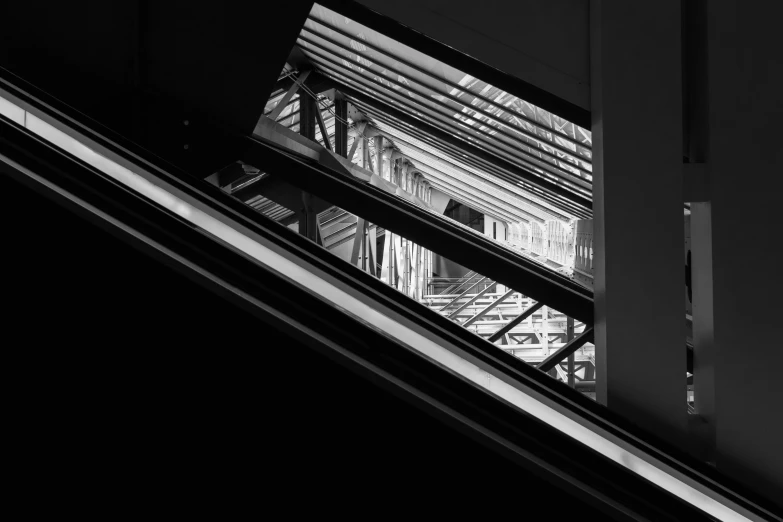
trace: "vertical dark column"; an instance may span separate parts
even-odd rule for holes
[[[683,256],[682,98],[680,29],[681,0],[635,3],[594,0],[590,2],[591,20],[591,72],[594,172],[595,304],[596,386],[597,400],[613,411],[674,444],[682,444],[686,433],[686,373]],[[637,162],[652,147],[656,153],[642,165]]]
[[[315,114],[317,109],[316,104],[316,100],[308,93],[300,88],[300,134],[308,139],[315,140],[316,116]]]
[[[376,173],[379,177],[383,178],[383,161],[382,157],[383,149],[383,136],[378,135],[373,139],[375,140],[376,158]]]
[[[342,157],[347,157],[348,153],[348,105],[346,100],[336,96],[335,101],[335,112],[336,116],[335,129],[335,152]]]
[[[783,90],[783,59],[779,46],[771,43],[780,40],[780,2],[756,2],[751,6],[738,0],[709,0],[706,5],[709,134],[708,139],[709,204],[697,204],[692,215],[694,325],[697,347],[694,356],[694,385],[701,380],[695,399],[711,377],[714,381],[714,425],[717,470],[759,492],[783,509],[783,428],[781,378],[783,359],[780,337],[783,308],[783,280],[775,268],[765,274],[760,267],[777,267],[781,254],[779,231],[783,225],[781,210],[783,158],[780,145],[783,140],[783,106],[780,95]],[[706,406],[702,400],[699,412]]]
[[[303,89],[300,89],[300,134],[308,139],[315,140],[316,114],[317,107],[316,100]],[[302,207],[300,211],[299,226],[299,233],[314,241],[317,241],[317,217],[312,208],[312,196],[308,193],[302,192]]]
[[[568,385],[573,388],[575,385],[574,370],[575,372],[575,358],[574,353],[568,356],[567,362],[568,374]],[[566,343],[570,342],[574,337],[574,319],[571,317],[567,317],[566,338]]]
[[[372,167],[369,152],[369,138],[365,137],[362,137],[362,159],[361,166],[368,170],[372,170]]]
[[[306,192],[302,192],[302,206],[299,215],[299,233],[307,238],[317,242],[318,240],[318,231],[317,214],[312,207],[312,202],[313,196]]]
[[[693,335],[693,381],[694,401],[697,417],[689,416],[689,434],[700,458],[714,461],[716,420],[715,385],[715,368],[716,358],[714,337],[713,296],[713,274],[712,205],[707,194],[706,201],[691,202],[689,262]],[[707,0],[690,0],[683,3],[683,148],[685,159],[689,164],[705,164],[708,160],[709,136],[709,100],[707,59]],[[704,169],[709,178],[709,168]]]
[[[363,225],[361,232],[362,236],[362,269],[366,272],[368,268],[367,266],[369,259],[368,250],[368,223],[364,220]],[[357,235],[359,232],[358,227],[357,229]]]

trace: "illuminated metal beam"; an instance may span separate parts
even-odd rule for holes
[[[349,159],[351,162],[355,154],[361,137],[367,124],[366,122],[361,122],[355,127],[356,136],[354,140],[351,148],[347,156],[348,161]]]
[[[537,174],[533,173],[531,169],[520,168],[518,159],[513,160],[506,157],[493,154],[482,147],[467,140],[459,138],[423,119],[418,118],[388,102],[376,99],[336,79],[332,78],[335,87],[352,100],[370,106],[386,114],[393,119],[422,130],[442,142],[461,150],[466,154],[486,161],[512,174],[516,179],[527,182],[547,192],[554,194],[572,202],[588,211],[592,210],[592,200],[581,194],[568,189],[563,186]]]
[[[493,343],[495,342],[510,331],[516,326],[532,315],[538,310],[544,306],[543,302],[540,301],[532,305],[521,314],[492,335],[488,340]]]
[[[477,287],[482,283],[487,280],[487,277],[482,277],[461,294],[449,302],[439,309],[439,311],[443,311],[450,307],[450,306],[463,298],[468,295],[471,291]]]
[[[268,116],[271,120],[276,120],[295,94],[304,83],[310,74],[312,70],[306,70],[300,74],[298,78],[294,82],[281,100]]]
[[[307,44],[303,49],[313,63],[322,68],[334,67],[337,72],[350,73],[376,87],[390,89],[393,94],[403,98],[407,102],[412,100],[435,115],[446,125],[459,125],[470,132],[478,139],[495,138],[486,144],[500,149],[501,146],[509,150],[529,157],[529,161],[537,161],[548,162],[544,157],[556,162],[551,166],[556,168],[564,178],[573,177],[573,181],[581,181],[589,188],[589,183],[584,176],[592,176],[592,172],[581,165],[590,163],[567,147],[560,145],[556,140],[550,141],[543,139],[523,126],[515,126],[508,121],[479,107],[472,105],[466,105],[465,101],[444,92],[441,96],[470,111],[455,114],[454,106],[430,95],[435,93],[425,91],[414,85],[419,82],[402,82],[397,79],[398,74],[391,74],[384,68],[383,72],[364,69],[355,70],[344,60],[338,60],[329,55],[330,51],[328,47],[300,33],[299,39]],[[468,116],[479,125],[466,125],[457,118]],[[410,98],[397,92],[398,89],[404,89],[416,95],[416,98]],[[578,174],[562,167],[560,163],[566,164],[580,173]],[[576,142],[564,136],[563,141],[569,141],[576,147]],[[494,120],[494,124],[485,123],[484,118]],[[574,160],[573,162],[557,154],[566,155]],[[360,58],[362,54],[358,51],[354,51]],[[507,140],[500,140],[499,136],[504,136]],[[417,100],[428,100],[424,104]],[[552,129],[545,129],[552,134]],[[345,47],[343,43],[337,46]]]
[[[408,154],[402,154],[418,165],[422,165],[439,175],[463,184],[472,190],[491,195],[527,216],[537,220],[558,219],[567,221],[568,217],[564,212],[551,209],[528,198],[526,190],[502,181],[498,177],[489,176],[485,173],[481,176],[457,164],[453,161],[437,155],[411,142],[411,139],[418,139],[414,136],[405,137],[406,131],[396,129],[389,123],[385,123],[378,117],[378,124],[389,127],[382,129],[375,127],[367,130],[368,134],[381,133],[403,151],[408,148]],[[420,157],[414,159],[408,155],[414,153]],[[432,176],[436,174],[423,170]],[[454,172],[446,172],[446,168]]]
[[[570,341],[556,351],[551,354],[541,363],[536,367],[540,370],[547,372],[549,371],[588,342],[592,342],[594,337],[594,331],[592,326],[590,326],[585,329],[583,333]]]
[[[509,214],[507,210],[500,206],[494,206],[490,203],[479,198],[484,194],[479,194],[466,192],[444,181],[430,176],[428,180],[433,188],[447,195],[452,199],[461,203],[497,220],[511,223],[518,222],[530,223],[531,218],[525,217],[520,217],[519,213]]]
[[[489,312],[500,304],[507,298],[516,292],[513,290],[509,290],[504,294],[494,301],[487,306],[465,322],[461,324],[466,327],[472,324],[476,321],[484,316]]]
[[[448,294],[453,291],[457,291],[470,281],[477,276],[476,271],[471,271],[462,278],[465,280],[455,287],[455,286],[450,287],[439,293],[441,294]]]
[[[315,114],[316,118],[324,144],[329,151],[333,151],[334,150],[332,146],[326,126],[324,122],[322,113],[321,112],[321,107],[316,99],[316,107]]]
[[[351,256],[350,261],[353,266],[358,266],[359,255],[362,245],[364,234],[365,226],[366,224],[364,219],[358,218],[355,231],[353,247]]]
[[[477,294],[471,297],[467,302],[463,304],[450,314],[446,317],[452,318],[474,303],[478,299],[491,290],[495,285],[494,283],[490,283],[489,285]]]
[[[326,1],[324,5],[342,15],[383,34],[394,40],[419,51],[435,60],[446,63],[457,69],[522,98],[551,113],[557,114],[579,126],[589,128],[591,124],[590,111],[519,78],[501,71],[450,46],[437,42],[425,34],[406,26],[356,2]],[[352,39],[354,37],[340,26],[326,24],[311,13],[308,18]],[[402,62],[406,58],[393,54],[393,59]],[[385,51],[379,47],[371,46],[375,52]],[[405,60],[406,66],[416,65]]]

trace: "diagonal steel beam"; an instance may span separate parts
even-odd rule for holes
[[[529,317],[538,310],[544,306],[543,302],[539,301],[528,308],[521,314],[492,335],[488,340],[493,343],[495,342],[506,334],[516,326]]]
[[[240,159],[271,173],[284,173],[286,181],[317,196],[328,197],[330,203],[404,237],[461,265],[470,268],[481,267],[481,272],[494,281],[514,289],[535,300],[544,300],[546,304],[582,322],[593,323],[593,301],[592,292],[566,277],[498,244],[482,234],[462,228],[459,224],[421,208],[395,195],[386,192],[353,175],[346,169],[338,170],[319,163],[317,159],[295,153],[260,137],[248,137],[243,140],[244,150]]]
[[[365,226],[365,220],[359,217],[356,224],[354,239],[350,261],[353,266],[358,266],[359,256],[360,251],[362,247],[363,238],[364,234],[363,233]]]
[[[318,125],[326,148],[330,151],[334,150],[331,143],[328,132],[326,127],[318,100],[316,100],[316,109],[315,113]]]
[[[549,356],[537,366],[538,369],[545,372],[549,371],[564,360],[570,355],[583,346],[586,342],[592,342],[594,337],[594,331],[592,326],[588,326],[583,333],[567,343]]]
[[[306,70],[300,74],[297,80],[295,80],[284,96],[268,116],[271,120],[276,120],[284,109],[288,104],[293,96],[297,93],[300,87],[306,80],[312,70]]]
[[[458,301],[463,298],[467,295],[474,289],[487,279],[486,277],[483,277],[477,281],[461,294],[448,303],[437,311],[441,311],[445,310]]]
[[[507,298],[516,292],[514,290],[510,290],[501,296],[496,300],[488,305],[480,311],[461,325],[468,326],[476,321],[485,315],[500,304]]]
[[[484,289],[477,294],[473,296],[465,303],[459,307],[453,312],[446,317],[452,318],[464,310],[485,294],[496,285],[493,282]]]
[[[464,277],[464,281],[455,286],[453,285],[440,293],[446,295],[453,291],[457,291],[470,281],[478,275],[474,271],[470,271]]]

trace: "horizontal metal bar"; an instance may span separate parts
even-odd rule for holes
[[[546,372],[550,370],[588,342],[592,342],[594,337],[594,331],[592,326],[588,326],[581,334],[570,341],[568,343],[551,354],[541,363],[536,367],[540,370]]]
[[[493,343],[500,339],[504,335],[510,331],[516,326],[536,312],[545,305],[540,301],[532,305],[521,314],[491,336],[488,340]]]

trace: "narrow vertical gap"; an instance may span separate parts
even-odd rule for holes
[[[693,403],[689,418],[689,436],[693,455],[710,462],[714,455],[716,408],[714,378],[715,345],[714,340],[712,271],[712,223],[711,202],[690,202],[690,216],[686,217],[685,264],[685,297],[686,313],[690,310],[692,351],[689,355],[691,376],[687,385],[692,391]],[[706,0],[691,0],[682,2],[683,162],[702,164],[708,163],[709,115],[708,101],[707,8]]]

